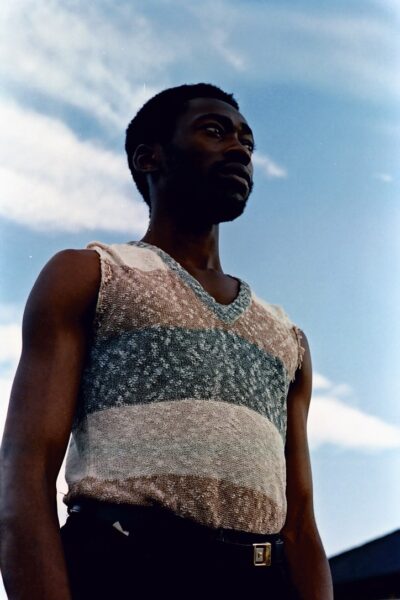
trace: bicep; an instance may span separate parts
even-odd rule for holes
[[[12,389],[1,448],[2,460],[16,478],[20,472],[32,477],[43,476],[50,482],[55,482],[69,438],[86,351],[88,326],[96,295],[96,280],[98,284],[98,266],[86,255],[69,253],[53,258],[43,270],[30,294],[25,310],[23,322],[23,347]],[[80,270],[85,263],[87,268],[83,274]]]
[[[290,533],[294,533],[314,523],[313,500],[313,491],[312,476],[307,433],[307,421],[312,389],[312,366],[309,346],[306,336],[302,332],[302,344],[305,350],[302,366],[297,372],[295,379],[291,384],[287,398],[287,427],[285,451],[287,485],[286,489],[287,503],[287,516],[284,531]]]
[[[32,469],[40,469],[46,465],[52,473],[62,461],[61,455],[65,450],[74,411],[84,347],[79,332],[67,328],[59,330],[51,324],[43,334],[44,339],[42,343],[36,342],[30,345],[22,351],[11,393],[3,439],[4,452],[15,461],[26,463]]]

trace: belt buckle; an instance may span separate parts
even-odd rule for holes
[[[271,566],[271,542],[266,542],[264,543],[253,543],[254,553],[253,558],[253,562],[254,566]]]

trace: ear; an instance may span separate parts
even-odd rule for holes
[[[144,173],[150,173],[158,170],[159,166],[159,154],[156,147],[151,145],[143,144],[137,145],[137,147],[132,157],[132,164],[135,170]]]

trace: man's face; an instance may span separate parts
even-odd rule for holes
[[[252,178],[253,174],[251,159],[254,143],[252,132],[243,116],[233,107],[221,100],[204,98],[189,100],[187,111],[179,117],[172,140],[165,148],[164,184],[170,204],[168,208],[182,219],[210,224],[233,220],[242,214],[253,186]]]

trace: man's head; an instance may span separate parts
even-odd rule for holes
[[[169,212],[175,212],[177,217],[182,215],[214,223],[232,220],[242,213],[252,188],[252,174],[251,155],[254,145],[252,133],[233,96],[210,84],[196,84],[167,89],[150,99],[140,110],[128,126],[125,146],[130,170],[137,187],[150,208],[154,190],[166,200]]]

